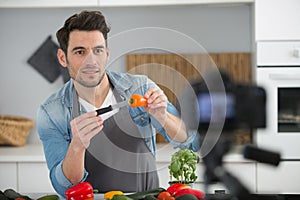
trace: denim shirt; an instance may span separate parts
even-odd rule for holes
[[[41,140],[43,144],[47,165],[50,172],[50,179],[54,188],[58,194],[64,196],[65,190],[72,186],[71,182],[64,176],[62,169],[62,164],[69,146],[72,136],[70,122],[72,119],[73,95],[73,91],[74,87],[71,79],[59,90],[48,98],[39,108],[37,114],[37,129]],[[198,152],[199,148],[199,134],[194,131],[188,132],[188,139],[182,143],[174,141],[169,137],[164,129],[156,119],[148,113],[142,107],[132,108],[128,106],[129,112],[133,120],[137,125],[142,137],[154,156],[156,152],[156,134],[157,132],[163,135],[166,140],[172,144],[174,148],[188,148]],[[133,75],[125,73],[106,71],[110,81],[114,88],[124,99],[128,99],[134,92],[143,96],[150,87],[158,87],[156,84],[145,76],[141,75]],[[168,101],[167,111],[173,115],[178,116],[178,113],[175,107]],[[84,181],[89,172],[85,171],[82,181]]]

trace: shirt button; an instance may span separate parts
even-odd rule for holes
[[[144,120],[144,117],[141,117],[141,121],[144,122],[145,118]]]

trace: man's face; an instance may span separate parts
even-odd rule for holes
[[[67,51],[67,57],[66,59],[69,72],[72,79],[73,79],[83,86],[88,87],[94,87],[100,84],[105,74],[105,70],[109,55],[109,51],[106,45],[103,35],[100,31],[81,31],[75,30],[70,33],[69,38],[69,43]]]

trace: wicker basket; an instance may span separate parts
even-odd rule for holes
[[[22,146],[26,144],[26,141],[29,134],[34,125],[35,124],[33,120],[23,117],[18,116],[0,115],[0,145],[17,146]]]

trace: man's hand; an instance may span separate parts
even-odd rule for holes
[[[158,88],[154,87],[152,87],[145,93],[144,97],[148,99],[148,104],[145,108],[145,110],[157,119],[164,128],[171,139],[172,139],[179,142],[183,142],[188,138],[185,126],[182,120],[179,118],[167,112],[167,98],[163,91]]]
[[[70,124],[71,124],[72,133],[73,137],[72,141],[75,143],[75,147],[87,149],[90,144],[90,140],[98,133],[103,129],[103,121],[100,116],[97,116],[97,112],[92,111],[94,112],[89,112],[81,115],[73,119]]]
[[[148,104],[145,108],[145,110],[153,116],[160,122],[162,126],[164,126],[166,118],[167,118],[167,98],[163,91],[155,87],[152,87],[145,93],[144,97],[148,99]]]

